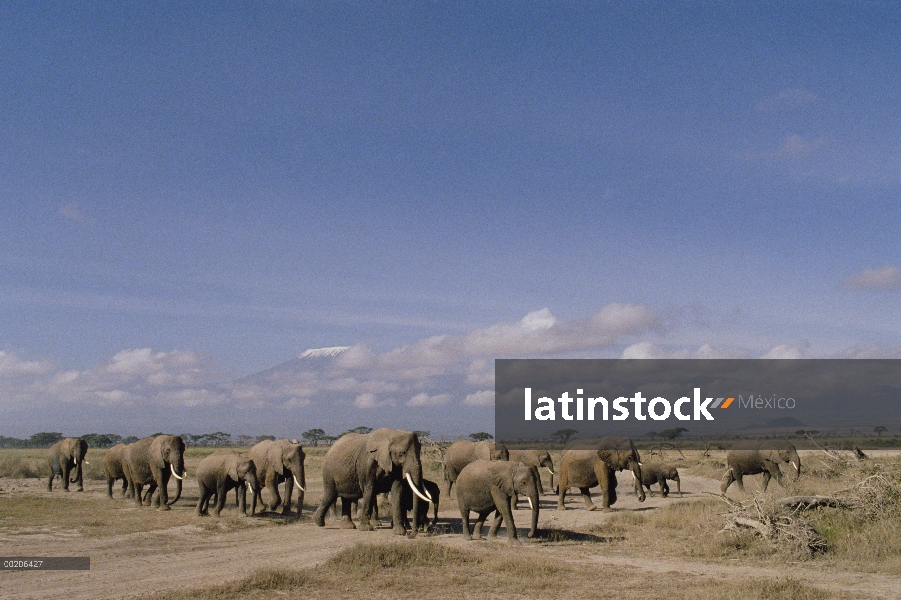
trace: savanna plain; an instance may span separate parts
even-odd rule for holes
[[[643,459],[675,464],[681,475],[682,498],[671,481],[669,497],[661,498],[656,485],[642,504],[632,492],[631,473],[619,473],[618,499],[611,512],[587,511],[577,490],[570,490],[564,511],[557,510],[557,495],[543,494],[537,537],[527,539],[529,509],[523,498],[515,515],[522,546],[508,546],[503,527],[496,540],[463,541],[460,513],[454,496],[447,497],[438,448],[423,446],[424,477],[442,484],[438,525],[412,539],[393,535],[388,525],[389,510],[380,510],[382,528],[369,532],[340,529],[331,517],[321,529],[309,520],[322,492],[321,465],[327,448],[306,447],[306,502],[301,516],[261,512],[249,518],[240,515],[231,495],[221,516],[195,516],[198,489],[193,477],[198,463],[214,448],[189,448],[186,454],[187,477],[181,499],[166,513],[122,499],[118,484],[108,500],[102,470],[104,449],[88,450],[84,492],[47,491],[46,450],[0,449],[0,556],[90,556],[90,571],[0,571],[0,598],[41,598],[248,599],[304,596],[390,598],[571,598],[776,599],[901,598],[901,452],[872,450],[863,461],[846,452],[802,451],[803,471],[799,481],[772,482],[764,494],[760,475],[746,477],[744,495],[733,484],[726,500],[720,497],[720,478],[725,471],[725,451],[667,450],[662,458],[642,450]],[[785,508],[778,500],[791,496],[824,496],[837,500],[815,508]],[[549,489],[548,473],[543,472],[544,488]]]

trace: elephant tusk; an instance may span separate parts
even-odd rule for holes
[[[408,483],[413,492],[417,495],[420,499],[433,504],[433,501],[422,494],[415,486],[409,473],[406,473],[405,476]]]
[[[551,468],[547,467],[545,467],[548,472],[552,475],[555,475],[555,473]]]
[[[179,480],[183,480],[183,477],[179,476],[175,471],[174,468],[174,464],[173,466],[170,462],[170,469],[174,477]]]
[[[434,501],[432,497],[427,488],[423,487],[423,491],[424,493],[428,498],[431,503],[434,503]]]
[[[76,464],[77,466],[78,459],[76,455],[74,458],[74,464]]]
[[[530,506],[530,510],[533,510],[534,512],[534,506],[532,501],[530,497],[527,496],[527,500],[528,500]]]
[[[296,486],[301,492],[305,492],[304,488],[301,486],[296,477],[296,475],[292,475]]]
[[[84,459],[83,464],[88,465],[90,464],[89,461],[85,460]]]

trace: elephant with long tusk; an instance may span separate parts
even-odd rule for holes
[[[356,528],[351,518],[351,504],[355,499],[360,501],[359,530],[371,530],[379,526],[378,518],[374,516],[375,499],[378,494],[390,492],[394,533],[400,535],[406,534],[402,512],[401,496],[404,485],[408,486],[412,494],[413,521],[410,536],[415,538],[419,525],[419,503],[431,502],[430,497],[421,491],[422,481],[421,447],[417,434],[407,431],[382,428],[367,434],[348,433],[335,442],[326,455],[322,463],[323,492],[321,501],[313,516],[314,522],[320,526],[325,526],[325,515],[338,498],[342,498],[342,515],[339,527]]]
[[[77,491],[83,491],[83,464],[90,464],[84,460],[88,447],[86,441],[80,438],[66,438],[52,445],[48,454],[48,461],[50,468],[50,475],[47,486],[47,491],[52,491],[52,484],[55,477],[61,476],[64,490],[69,492],[69,483],[75,483],[79,485]]]
[[[555,473],[553,469],[554,466],[552,458],[547,450],[509,450],[509,458],[510,462],[518,463],[530,468],[538,481],[539,493],[545,493],[541,479],[539,468],[544,468],[551,475],[550,480],[550,489],[553,490],[554,477]]]
[[[616,490],[617,485],[616,471],[629,470],[632,475],[633,486],[639,501],[644,502],[646,497],[640,482],[642,474],[640,456],[634,444],[629,438],[612,436],[595,439],[578,440],[573,449],[566,449],[559,467],[558,510],[565,510],[565,497],[569,487],[577,487],[582,494],[586,510],[593,510],[597,508],[590,499],[590,487],[600,486],[602,495],[602,510],[609,511],[617,499]]]
[[[136,502],[139,506],[143,504],[142,489],[144,485],[149,485],[150,491],[159,490],[149,498],[152,504],[162,510],[169,510],[169,507],[180,499],[184,477],[187,475],[184,464],[185,443],[180,436],[166,435],[159,435],[140,440],[126,446],[122,453],[122,466],[129,483],[129,487],[133,488]],[[175,497],[169,501],[167,487],[170,477],[174,477],[176,481],[176,490]]]
[[[262,499],[261,492],[264,487],[268,491],[269,499],[267,510],[274,511],[282,504],[282,515],[291,514],[292,497],[294,488],[298,489],[297,504],[297,513],[299,517],[302,513],[305,495],[305,453],[301,445],[295,440],[282,439],[280,440],[265,440],[252,447],[248,456],[255,463],[257,482],[254,486],[251,514],[255,514],[257,501]],[[284,481],[284,505],[278,490],[278,485]]]

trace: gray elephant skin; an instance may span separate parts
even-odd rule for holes
[[[667,480],[676,482],[678,494],[682,497],[680,477],[677,468],[671,465],[660,463],[643,463],[641,467],[641,479],[642,485],[650,490],[650,486],[658,483],[662,497],[667,497],[670,490],[667,484]]]
[[[497,514],[488,534],[489,539],[495,537],[500,524],[505,521],[507,525],[508,539],[512,545],[518,544],[517,534],[512,512],[512,500],[518,493],[527,496],[531,507],[531,526],[528,537],[536,535],[539,512],[539,498],[538,485],[530,468],[507,461],[491,461],[480,459],[465,466],[457,478],[457,500],[463,522],[463,537],[468,540],[481,538],[481,528],[489,514],[496,510]],[[478,516],[471,534],[468,520],[470,511],[476,512]]]
[[[351,501],[360,500],[359,529],[368,531],[378,527],[378,521],[373,519],[373,509],[377,494],[390,493],[394,534],[405,535],[402,512],[401,491],[403,485],[409,485],[414,495],[412,502],[413,522],[410,537],[415,537],[418,529],[420,501],[430,501],[421,490],[422,483],[421,444],[415,433],[407,431],[382,428],[367,434],[348,433],[335,442],[324,458],[322,466],[323,486],[322,499],[313,516],[314,522],[319,526],[324,526],[326,513],[338,498],[342,498],[342,514],[340,528],[356,528],[351,519]]]
[[[52,491],[53,478],[61,476],[64,490],[69,492],[69,483],[78,483],[77,491],[83,491],[83,465],[88,446],[84,439],[76,438],[66,438],[55,443],[48,451],[48,462],[50,469],[50,474],[47,485],[47,490]]]
[[[290,515],[293,490],[296,486],[298,490],[297,507],[298,516],[302,514],[305,494],[305,454],[301,445],[294,440],[283,439],[262,441],[249,450],[249,458],[253,461],[256,468],[257,483],[254,487],[252,514],[256,512],[257,499],[262,500],[261,494],[262,486],[268,490],[269,496],[267,510],[274,511],[282,504],[282,515]],[[285,482],[285,497],[283,502],[278,490],[278,484]]]
[[[196,509],[197,516],[207,514],[210,500],[214,495],[216,499],[215,514],[219,516],[225,504],[227,492],[236,488],[239,510],[243,516],[247,514],[246,494],[248,486],[253,490],[258,488],[255,465],[252,460],[233,451],[217,451],[203,459],[198,466],[196,474],[200,494]]]
[[[491,441],[474,442],[467,440],[458,440],[453,443],[445,453],[444,466],[444,473],[445,479],[448,483],[448,495],[451,489],[463,468],[473,461],[481,459],[499,461],[508,461],[510,457],[508,449],[502,444]]]
[[[116,481],[122,479],[122,497],[128,497],[133,491],[129,487],[122,461],[127,444],[121,443],[108,449],[104,456],[103,469],[107,481],[108,497],[113,499],[113,487]]]
[[[642,473],[639,453],[630,438],[609,436],[590,443],[598,450],[569,450],[564,453],[558,472],[559,485],[558,492],[558,510],[565,510],[565,496],[569,487],[578,487],[583,496],[586,510],[596,510],[596,506],[591,501],[589,489],[600,485],[602,497],[602,510],[609,511],[616,500],[616,471],[628,470],[632,472],[635,491],[639,501],[644,502],[646,498],[641,483]]]
[[[727,455],[727,471],[722,478],[721,491],[724,495],[733,481],[737,484],[741,492],[744,492],[743,481],[743,475],[763,474],[763,492],[767,489],[770,479],[774,477],[779,484],[783,485],[783,476],[779,466],[780,462],[792,464],[796,479],[800,477],[801,467],[801,462],[795,447],[788,440],[748,440],[738,442],[731,448]]]
[[[185,444],[181,437],[170,435],[160,435],[153,437],[148,437],[128,445],[124,450],[122,463],[129,485],[133,489],[136,503],[142,505],[142,490],[144,485],[149,485],[148,496],[155,491],[159,492],[151,497],[151,504],[162,510],[167,510],[181,497],[183,479],[187,474],[184,467],[184,458]],[[170,477],[176,477],[176,493],[173,499],[169,500],[167,487]]]
[[[541,480],[539,468],[545,468],[549,473],[551,478],[550,483],[550,489],[553,490],[554,486],[553,482],[554,474],[554,466],[552,458],[547,450],[509,450],[509,458],[510,462],[519,463],[532,469],[539,484],[539,489],[541,493],[545,493]]]

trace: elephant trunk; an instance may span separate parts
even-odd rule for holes
[[[408,460],[403,466],[403,476],[413,492],[412,516],[413,520],[412,527],[412,537],[416,535],[419,526],[420,502],[431,502],[429,498],[423,494],[421,490],[423,487],[422,465],[417,455],[418,453],[408,455]]]
[[[176,476],[176,487],[175,496],[165,504],[170,506],[176,503],[180,498],[182,491],[183,483],[183,479],[186,474],[184,467],[184,461],[183,456],[179,456],[176,463],[170,463],[170,468],[174,476],[176,472],[181,473],[181,476]]]
[[[77,483],[82,482],[83,478],[83,460],[79,461],[77,455],[75,458],[75,468],[74,473],[70,479],[70,483]]]
[[[678,491],[680,497],[682,497],[681,486],[680,478],[676,476],[675,480],[677,487],[677,493]]]

